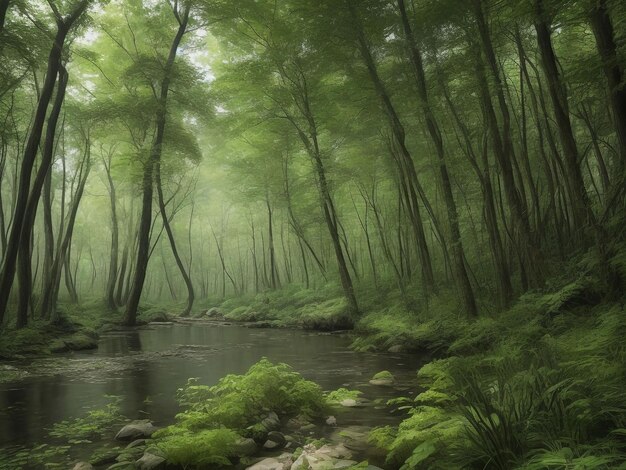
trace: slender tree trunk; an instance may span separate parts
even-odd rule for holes
[[[159,209],[161,214],[161,216],[174,258],[178,267],[187,289],[187,303],[185,308],[181,314],[184,318],[190,314],[195,298],[194,288],[189,274],[186,269],[178,252],[174,236],[169,220],[167,216],[165,202],[163,194],[161,174],[161,166],[160,161],[157,160],[155,176],[158,198]]]
[[[402,183],[403,193],[405,200],[405,205],[411,221],[417,245],[422,272],[422,279],[427,295],[436,289],[433,268],[429,249],[427,244],[418,202],[418,195],[421,187],[419,183],[412,158],[406,146],[405,139],[405,130],[392,103],[386,88],[379,75],[356,10],[352,0],[346,0],[355,28],[361,56],[367,68],[371,80],[378,96],[381,101],[383,110],[387,117],[393,136],[393,143],[397,148],[397,155],[395,159],[399,174],[399,179]]]
[[[17,273],[20,290],[18,298],[17,321],[17,328],[25,326],[28,319],[28,313],[32,291],[32,265],[30,243],[24,243],[25,240],[31,240],[33,233],[37,210],[42,189],[48,176],[52,170],[52,163],[55,145],[55,138],[58,120],[64,100],[68,79],[68,75],[64,68],[60,66],[58,85],[55,99],[48,120],[41,162],[32,185],[26,207],[24,212],[20,237],[23,242],[19,244]]]
[[[171,73],[176,57],[177,51],[187,27],[191,7],[187,5],[179,22],[179,27],[170,49],[163,73],[156,115],[156,132],[148,160],[145,164],[142,183],[142,209],[139,232],[139,241],[133,283],[126,306],[123,323],[130,326],[135,325],[138,307],[145,280],[150,251],[150,232],[152,220],[153,178],[155,167],[160,162],[166,121],[167,101],[171,79]]]
[[[280,282],[277,270],[276,261],[272,218],[273,220],[273,212],[269,201],[269,197],[267,194],[265,199],[268,217],[268,245],[269,253],[270,275],[270,286],[272,290],[278,289]]]
[[[397,0],[401,15],[403,27],[407,42],[414,71],[422,113],[426,121],[428,131],[436,150],[441,181],[452,240],[452,250],[454,258],[454,267],[456,282],[465,312],[470,316],[477,316],[476,302],[465,264],[465,255],[462,243],[456,203],[454,197],[448,169],[445,158],[444,144],[439,125],[430,105],[427,89],[426,80],[422,57],[412,32],[403,0]]]
[[[7,12],[11,2],[11,0],[0,0],[0,33],[3,31]]]
[[[618,185],[623,184],[625,176],[623,172],[626,167],[626,88],[624,84],[624,68],[618,57],[616,41],[613,24],[607,6],[607,0],[598,0],[591,3],[590,21],[595,37],[597,49],[601,59],[609,91],[609,100],[618,141],[620,160],[618,167],[621,179]]]
[[[487,22],[483,12],[481,0],[473,0],[475,18],[486,62],[495,83],[495,92],[501,113],[502,124],[500,129],[493,105],[487,78],[484,69],[482,56],[478,50],[476,56],[476,71],[480,97],[484,116],[492,142],[493,149],[502,175],[505,197],[515,225],[516,235],[516,244],[522,260],[526,264],[525,269],[530,272],[533,285],[542,285],[544,275],[541,267],[539,247],[530,227],[528,216],[515,181],[513,170],[512,140],[510,116],[504,92],[504,88],[499,65],[494,50]]]
[[[111,238],[110,253],[109,270],[105,293],[105,301],[108,308],[112,310],[116,309],[115,289],[117,282],[119,250],[119,226],[117,212],[116,188],[111,173],[111,167],[112,163],[113,149],[110,148],[106,161],[103,156],[103,161],[107,179],[110,204],[111,208]]]
[[[586,190],[579,162],[579,155],[569,114],[567,93],[561,79],[561,75],[557,63],[552,44],[550,26],[546,18],[546,13],[544,9],[543,0],[535,0],[536,13],[535,20],[535,27],[539,51],[550,98],[563,152],[570,203],[571,204],[573,228],[578,231],[595,222]]]
[[[64,235],[60,239],[62,240],[58,248],[52,267],[52,273],[50,282],[45,288],[40,307],[40,316],[44,318],[50,318],[52,322],[58,321],[57,302],[63,265],[66,258],[66,254],[71,242],[76,218],[81,200],[83,195],[86,182],[91,168],[90,155],[91,141],[87,138],[84,158],[79,169],[79,181],[73,196]]]
[[[83,0],[76,8],[74,12],[64,20],[57,20],[57,31],[49,54],[46,74],[32,122],[28,138],[21,163],[15,205],[12,218],[12,223],[0,275],[0,324],[2,324],[14,279],[23,223],[31,187],[31,177],[42,134],[47,111],[53,92],[61,64],[62,50],[67,35],[72,25],[84,11],[87,6],[89,0]]]

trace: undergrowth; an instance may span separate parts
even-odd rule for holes
[[[471,469],[595,469],[626,468],[626,343],[626,312],[622,304],[601,302],[597,284],[592,277],[582,276],[575,281],[565,282],[553,291],[528,293],[507,311],[472,321],[442,310],[412,317],[407,314],[375,314],[365,318],[361,325],[362,330],[372,332],[368,338],[356,342],[357,347],[366,348],[372,345],[383,347],[391,345],[391,332],[397,328],[403,331],[403,337],[393,338],[415,349],[422,348],[437,352],[440,358],[423,366],[418,373],[418,380],[423,389],[413,401],[410,416],[397,427],[382,427],[371,433],[369,443],[386,451],[389,466],[403,470],[464,468]]]

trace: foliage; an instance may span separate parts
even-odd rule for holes
[[[285,364],[273,364],[266,359],[261,359],[258,363],[252,366],[245,375],[228,375],[219,380],[217,385],[210,387],[198,385],[192,380],[178,392],[179,402],[188,409],[177,416],[178,426],[190,430],[212,429],[224,426],[242,432],[249,427],[258,424],[266,417],[268,412],[273,411],[283,416],[293,416],[301,414],[311,417],[320,416],[325,408],[325,402],[321,388],[315,383],[305,380]]]
[[[362,395],[362,392],[358,390],[351,390],[344,388],[340,388],[338,389],[327,393],[326,400],[330,403],[339,403],[344,400],[349,399],[358,399],[359,396]]]
[[[232,465],[229,459],[232,455],[236,443],[239,438],[238,434],[228,428],[194,431],[187,431],[179,429],[175,432],[159,432],[157,446],[164,454],[168,462],[175,465],[180,465],[186,468],[219,468]]]
[[[406,468],[484,468],[614,468],[626,460],[626,450],[619,432],[626,420],[626,400],[620,390],[624,389],[624,348],[621,336],[626,325],[626,315],[622,306],[603,304],[590,311],[585,307],[570,304],[570,313],[562,312],[551,318],[543,316],[565,298],[571,298],[572,287],[568,285],[557,293],[529,297],[496,319],[488,320],[489,329],[500,333],[489,333],[490,340],[480,349],[463,347],[466,356],[453,356],[428,363],[420,369],[418,377],[425,390],[417,396],[410,417],[401,423],[397,430],[384,428],[372,433],[371,442],[388,450],[388,462]],[[455,342],[450,351],[460,350],[479,330],[470,328]],[[525,328],[521,327],[530,317],[532,326]],[[520,317],[519,312],[534,312]]]
[[[62,421],[54,424],[49,431],[49,435],[56,438],[66,438],[70,444],[77,443],[77,441],[88,440],[96,437],[100,437],[107,433],[111,432],[113,427],[122,423],[124,419],[120,412],[120,407],[121,397],[117,396],[106,396],[110,402],[104,408],[100,409],[89,410],[85,416],[71,420]]]

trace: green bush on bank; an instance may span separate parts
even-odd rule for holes
[[[299,415],[314,418],[322,417],[327,406],[322,389],[315,383],[304,379],[286,364],[273,364],[265,358],[254,365],[243,375],[226,375],[214,386],[199,385],[195,379],[190,379],[185,387],[178,390],[177,399],[186,410],[176,416],[176,423],[155,433],[156,444],[170,462],[189,467],[200,468],[204,465],[229,466],[235,444],[240,437],[258,437],[259,432],[263,432],[263,422],[271,411],[283,419]]]

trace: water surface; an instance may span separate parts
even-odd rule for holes
[[[29,368],[31,375],[17,382],[0,384],[0,447],[46,442],[47,429],[55,422],[81,416],[89,409],[101,407],[108,403],[107,395],[121,396],[122,413],[129,418],[149,418],[159,425],[167,425],[179,410],[175,398],[176,390],[185,384],[189,377],[198,377],[200,383],[211,385],[227,374],[241,374],[264,356],[274,362],[286,362],[306,378],[318,382],[326,391],[342,387],[362,390],[366,399],[372,400],[413,393],[415,372],[423,361],[412,355],[385,353],[359,353],[349,350],[350,338],[344,336],[294,330],[250,328],[201,323],[192,323],[108,333],[102,336],[97,350],[70,354],[38,361]],[[369,406],[366,412],[354,410],[340,417],[341,424],[382,425],[399,420],[387,407]],[[395,388],[371,386],[368,382],[372,375],[380,370],[389,370],[397,377]]]

